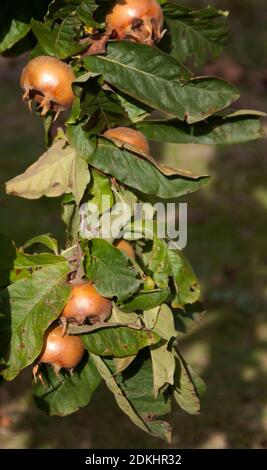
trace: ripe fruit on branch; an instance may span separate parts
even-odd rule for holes
[[[148,154],[150,153],[149,143],[145,136],[141,132],[131,128],[123,127],[119,127],[107,130],[103,135],[107,138],[111,140],[118,140],[135,148],[141,152],[141,153]]]
[[[118,241],[115,246],[120,250],[125,253],[128,257],[134,260],[135,258],[135,253],[132,247],[126,240],[122,239]]]
[[[127,39],[152,45],[163,37],[163,27],[164,19],[162,10],[157,0],[118,0],[106,16],[106,29],[108,34],[113,34],[116,39]]]
[[[69,321],[80,325],[84,324],[87,320],[91,323],[103,322],[107,320],[111,314],[112,306],[112,302],[98,293],[96,289],[92,283],[84,281],[76,284],[72,288],[70,296],[65,306],[61,316],[61,321]]]
[[[58,114],[72,105],[74,99],[74,95],[72,89],[72,83],[75,78],[75,76],[70,67],[65,63],[53,57],[45,56],[40,56],[30,61],[22,71],[20,82],[21,86],[24,91],[23,99],[28,102],[30,110],[33,99],[39,104],[38,108],[42,110],[40,115],[44,115],[50,110],[54,111]]]
[[[82,359],[84,352],[83,344],[79,336],[64,335],[64,330],[63,326],[52,326],[45,332],[43,349],[38,359],[38,363],[51,364],[56,372],[57,373],[63,368],[70,369],[74,369]],[[33,371],[34,377],[36,377],[38,370],[38,364]]]

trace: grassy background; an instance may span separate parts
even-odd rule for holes
[[[189,204],[189,243],[186,251],[202,283],[203,295],[208,312],[204,320],[192,334],[181,341],[182,350],[188,360],[203,377],[208,385],[208,391],[203,401],[201,414],[194,418],[176,409],[172,413],[172,422],[174,430],[172,447],[253,448],[267,448],[267,249],[266,237],[267,215],[267,177],[266,141],[221,149],[203,146],[166,145],[156,152],[169,163],[179,162],[179,167],[209,172],[213,178],[208,187],[185,199]],[[133,426],[119,410],[104,386],[99,389],[88,408],[66,418],[49,418],[36,409],[32,402],[30,391],[30,371],[24,371],[15,382],[0,388],[0,411],[11,417],[12,425],[0,427],[0,447],[7,448],[17,447],[30,448],[64,447],[99,448],[103,447],[126,448],[163,448],[165,444],[144,434]],[[266,0],[222,0],[209,3],[231,10],[232,40],[222,67],[222,76],[237,65],[242,67],[237,83],[242,92],[241,107],[255,107],[266,111],[267,57]],[[1,120],[0,171],[0,184],[24,170],[44,150],[42,124],[37,116],[30,116],[20,98],[21,94],[18,82],[24,59],[0,62],[0,116]],[[59,218],[60,201],[44,199],[33,202],[5,196],[1,186],[0,197],[0,230],[15,239],[18,244],[37,234],[51,232],[63,241],[64,227]],[[196,5],[206,2],[195,1],[181,2]]]

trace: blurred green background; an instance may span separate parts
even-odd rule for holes
[[[204,301],[208,313],[200,325],[188,336],[181,341],[181,348],[186,358],[202,376],[208,385],[208,391],[202,403],[202,413],[198,416],[189,416],[175,408],[172,415],[173,441],[171,448],[267,448],[267,209],[267,160],[265,139],[251,144],[222,149],[204,146],[189,145],[157,147],[156,154],[170,164],[178,163],[181,168],[207,172],[213,176],[208,187],[185,199],[189,204],[189,242],[186,251],[202,283]],[[99,389],[88,408],[66,418],[50,418],[38,411],[32,402],[30,390],[31,372],[27,370],[15,381],[0,388],[0,447],[5,448],[165,448],[165,444],[142,433],[119,411],[112,397],[103,386]],[[231,38],[230,45],[221,59],[209,65],[204,71],[234,81],[241,91],[240,107],[267,110],[267,17],[266,0],[219,0],[208,2],[231,12]],[[19,76],[27,56],[18,59],[0,59],[0,119],[1,123],[0,168],[0,184],[21,172],[40,155],[44,148],[42,123],[38,117],[30,115],[21,100]],[[21,244],[34,235],[51,232],[63,242],[64,227],[59,218],[60,201],[44,199],[37,201],[28,201],[6,196],[1,185],[0,196],[0,229]],[[199,6],[207,1],[181,1],[181,3]]]

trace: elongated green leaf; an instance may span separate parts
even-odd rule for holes
[[[143,419],[151,434],[170,442],[171,434],[171,426],[166,422],[158,420],[157,418],[170,412],[170,400],[164,393],[155,398],[153,392],[153,373],[151,360],[145,353],[137,357],[136,359],[123,373],[116,376],[119,385],[134,408]]]
[[[181,251],[170,249],[167,245],[164,240],[154,238],[154,241],[152,258],[150,262],[150,268],[154,275],[154,279],[158,286],[162,288],[166,287],[168,285],[170,275],[173,279],[176,292],[176,296],[173,302],[173,307],[182,307],[187,304],[191,304],[197,301],[200,295],[200,287],[196,277],[189,263]]]
[[[193,379],[190,373],[188,368],[180,356],[176,355],[176,368],[175,372],[174,393],[174,397],[178,405],[185,411],[191,414],[198,414],[200,410],[200,404],[199,397],[196,390]]]
[[[166,342],[153,346],[150,349],[151,353],[153,373],[154,393],[155,397],[158,396],[162,389],[164,390],[166,386],[174,384],[175,358],[172,352],[168,350],[168,346]]]
[[[105,176],[100,174],[98,171],[92,170],[92,176],[90,184],[88,191],[90,195],[89,204],[94,204],[97,206],[100,216],[107,208],[103,206],[103,196],[109,198],[110,202],[109,209],[111,209],[114,202],[114,198],[113,193],[111,189],[111,184],[109,179]]]
[[[61,372],[57,375],[51,367],[42,366],[42,375],[44,380],[44,384],[39,381],[33,384],[33,395],[36,403],[39,408],[46,412],[51,416],[66,416],[71,414],[86,406],[90,401],[93,394],[101,382],[101,377],[98,372],[92,359],[90,357],[84,360],[78,366],[73,373]]]
[[[57,36],[57,32],[52,30],[52,26],[51,23],[44,23],[33,19],[31,22],[32,31],[35,36],[36,37],[41,48],[44,52],[44,53],[48,55],[55,56],[55,44]]]
[[[78,16],[72,14],[64,19],[61,24],[58,31],[57,30],[57,35],[55,45],[55,53],[58,58],[64,59],[71,56],[79,53],[84,47],[79,41],[78,31],[81,25],[81,22]]]
[[[103,378],[105,380],[106,384],[109,389],[113,394],[116,401],[118,405],[122,410],[136,426],[143,430],[143,431],[148,432],[148,428],[144,421],[129,401],[127,397],[122,389],[117,382],[117,381],[113,374],[103,360],[99,357],[95,355],[91,355],[92,358],[96,366],[99,373]]]
[[[96,149],[96,140],[91,138],[90,139],[90,134],[83,130],[82,125],[69,125],[67,128],[67,135],[70,142],[72,146],[80,157],[88,158]]]
[[[209,116],[226,107],[236,100],[239,96],[235,88],[225,81],[210,77],[198,78],[183,84],[178,80],[180,63],[164,54],[160,55],[157,50],[148,46],[123,41],[109,44],[106,56],[91,56],[84,59],[85,67],[92,72],[102,74],[106,81],[136,99],[147,105],[172,115],[183,121],[185,120],[189,123],[194,123],[205,119]]]
[[[44,23],[39,21],[33,20],[31,21],[32,30],[44,52],[49,55],[55,56],[61,59],[65,59],[80,52],[85,47],[78,41],[77,32],[81,25],[81,21],[78,16],[71,14],[62,21],[60,25],[55,28],[53,21]]]
[[[12,241],[7,237],[4,234],[0,233],[0,288],[7,286],[10,282],[10,277],[14,267],[14,263],[16,256],[16,248]]]
[[[187,368],[194,386],[197,393],[197,394],[200,398],[205,395],[207,388],[205,383],[203,380],[195,371],[191,366],[187,365]]]
[[[146,330],[141,330],[125,327],[115,327],[111,328],[105,328],[82,336],[84,345],[88,352],[99,356],[124,357],[136,355],[138,351],[149,345],[157,343],[160,340],[158,335]]]
[[[10,49],[18,42],[25,37],[31,28],[30,21],[31,23],[31,18],[39,18],[43,16],[46,10],[47,6],[46,0],[40,0],[37,2],[30,2],[27,0],[14,1],[6,0],[1,0],[0,29],[0,53]]]
[[[242,143],[262,138],[264,133],[258,116],[253,114],[248,111],[246,115],[218,116],[211,117],[204,122],[190,125],[176,120],[147,121],[136,124],[136,128],[145,134],[148,139],[164,143],[166,142],[175,143],[191,143],[212,145],[216,144],[223,145],[229,145]]]
[[[98,6],[95,0],[85,0],[80,3],[80,4],[77,9],[77,13],[86,26],[89,26],[94,27],[98,26],[97,22],[94,20],[93,15],[95,11]]]
[[[220,54],[228,39],[228,25],[226,20],[228,12],[215,9],[213,6],[208,6],[198,10],[185,6],[180,5],[174,1],[170,0],[163,5],[163,10],[167,29],[167,33],[160,45],[161,48],[175,57],[179,58],[183,62],[193,57],[197,66],[203,65],[208,58],[212,56],[216,56]]]
[[[115,177],[119,181],[145,194],[155,195],[164,199],[172,199],[177,198],[185,194],[195,191],[207,182],[208,178],[205,176],[195,179],[179,176],[168,177],[164,175],[154,166],[149,162],[124,149],[120,149],[110,142],[105,139],[99,139],[98,145],[96,150],[88,159],[89,163],[96,168]]]
[[[166,300],[170,293],[169,289],[163,289],[157,291],[151,292],[149,291],[136,294],[133,298],[125,302],[121,305],[121,309],[126,312],[132,312],[140,310],[149,310],[154,308],[162,304]]]
[[[37,244],[41,244],[45,246],[55,253],[57,256],[58,252],[58,244],[57,240],[53,238],[50,234],[44,234],[32,238],[26,242],[23,246],[24,250],[25,250],[31,246]]]
[[[52,147],[40,157],[38,161],[31,165],[25,172],[6,183],[6,190],[8,194],[15,195],[29,199],[37,199],[44,195],[48,197],[57,197],[65,193],[73,193],[77,204],[79,204],[83,196],[86,187],[90,179],[90,175],[86,161],[77,155],[76,151],[70,146],[66,144],[65,139],[60,139],[54,143]]]
[[[144,312],[144,319],[146,327],[150,329],[154,332],[158,334],[158,335],[169,343],[171,339],[175,338],[177,334],[175,327],[173,314],[170,308],[165,304],[161,305],[161,306]]]
[[[137,274],[127,258],[120,251],[105,240],[97,239],[93,239],[91,242],[91,252],[92,260],[86,272],[87,278],[95,283],[97,289],[104,297],[116,297],[121,301],[130,297],[139,288],[140,282],[137,278]]]
[[[65,258],[60,256],[56,256],[52,254],[48,253],[44,253],[33,255],[25,254],[27,253],[18,252],[14,264],[14,269],[38,269],[49,266],[61,264],[66,262]]]
[[[44,268],[33,273],[31,277],[17,281],[9,287],[0,292],[0,356],[4,356],[6,361],[6,368],[1,372],[6,380],[11,380],[23,369],[32,363],[40,353],[43,343],[43,336],[45,331],[49,326],[59,315],[69,295],[70,290],[66,283],[66,277],[69,270],[68,264],[64,259],[64,262]]]
[[[128,96],[123,93],[118,93],[117,96],[123,108],[124,108],[128,115],[132,123],[138,122],[143,120],[149,115],[152,110],[147,106],[141,103],[136,101],[132,98]]]
[[[0,53],[2,53],[7,50],[9,49],[21,39],[24,38],[31,29],[31,28],[30,24],[24,23],[23,21],[17,20],[13,17],[9,26],[9,30],[6,33],[2,39],[0,43]]]
[[[93,134],[101,134],[107,127],[111,128],[116,125],[122,125],[127,124],[129,120],[127,120],[125,111],[117,95],[108,89],[103,90],[99,84],[99,76],[95,77],[90,74],[89,78],[84,82],[88,74],[85,74],[75,81],[75,87],[82,90],[83,99],[82,100],[79,118],[82,120],[86,117],[90,117],[90,119],[85,128]]]
[[[97,7],[98,6],[94,0],[83,0],[85,1],[77,0],[69,0],[65,1],[57,0],[53,0],[50,4],[45,19],[48,20],[61,20],[71,15],[77,14],[85,25],[94,27],[98,25],[93,18],[93,14]]]

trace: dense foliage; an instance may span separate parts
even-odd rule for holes
[[[188,413],[197,414],[200,409],[200,398],[205,389],[203,382],[186,362],[179,349],[179,335],[187,333],[202,316],[199,282],[181,250],[169,248],[168,240],[143,231],[143,222],[137,228],[132,222],[135,203],[179,201],[180,197],[197,190],[208,182],[208,177],[162,166],[151,156],[130,145],[103,137],[105,130],[118,126],[126,126],[140,131],[151,141],[161,142],[229,145],[260,138],[262,134],[259,112],[228,109],[239,97],[238,91],[228,82],[212,77],[194,77],[187,64],[203,65],[210,57],[219,55],[228,38],[227,13],[209,6],[199,10],[183,6],[174,0],[159,0],[163,11],[165,33],[157,44],[151,45],[107,35],[105,28],[105,15],[115,2],[107,0],[60,0],[32,2],[21,0],[1,3],[0,38],[0,52],[7,56],[29,50],[31,59],[41,56],[56,57],[71,66],[76,78],[72,85],[75,96],[72,108],[55,121],[55,109],[50,108],[43,118],[47,150],[32,166],[6,184],[7,194],[33,199],[43,197],[62,197],[62,216],[66,226],[66,245],[62,250],[50,233],[35,237],[19,248],[4,235],[0,235],[0,364],[3,382],[12,380],[25,368],[37,362],[43,347],[44,334],[52,323],[57,322],[70,295],[71,287],[68,281],[86,279],[94,284],[99,293],[112,301],[112,313],[107,321],[78,325],[71,322],[66,325],[67,334],[81,336],[86,352],[81,362],[71,374],[67,369],[56,373],[50,365],[40,364],[42,380],[33,381],[33,392],[37,406],[52,415],[68,415],[87,405],[103,379],[120,407],[139,428],[155,436],[171,440],[171,427],[160,418],[170,412],[172,400]],[[86,237],[81,230],[81,206],[89,202],[96,203],[104,225],[107,211],[135,250],[135,259],[126,255],[114,244],[116,238],[106,239],[99,236],[100,227],[91,227]],[[112,210],[117,202],[126,202],[130,208],[129,218],[121,223],[121,217]],[[101,195],[109,196],[110,207],[102,207]],[[41,110],[35,106],[36,115]]]

